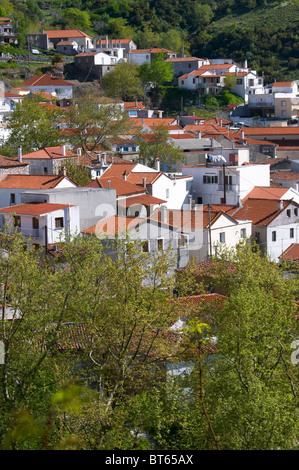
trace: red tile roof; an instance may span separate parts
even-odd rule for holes
[[[143,205],[146,207],[163,204],[167,202],[168,201],[158,198],[154,197],[148,194],[143,194],[141,195],[137,195],[133,197],[129,197],[124,200],[120,200],[119,202],[119,206],[123,206],[128,207],[135,205]]]
[[[121,178],[114,176],[107,177],[103,176],[93,180],[85,185],[87,187],[104,188],[108,189],[108,181],[110,181],[110,188],[116,190],[116,197],[122,196],[126,196],[134,194],[142,193],[146,192],[146,189],[141,189],[140,186],[130,183]]]
[[[176,52],[162,48],[151,48],[149,49],[133,49],[129,52],[132,54],[149,53],[158,53],[163,52],[168,53],[172,53],[174,54]]]
[[[247,199],[268,199],[277,201],[281,199],[289,189],[289,188],[280,188],[258,187],[254,187],[247,195],[243,200],[244,201]]]
[[[68,30],[44,30],[43,33],[47,35],[49,39],[55,39],[62,38],[60,39],[67,38],[79,38],[86,37],[90,38],[91,37],[78,29],[72,29]]]
[[[24,175],[12,174],[8,174],[0,178],[0,188],[11,188],[18,189],[16,188],[27,189],[51,189],[57,187],[65,178],[69,177],[60,175],[59,176],[37,175]]]
[[[243,127],[236,133],[240,135],[241,131],[244,131],[245,136],[249,135],[250,136],[256,135],[263,136],[272,135],[270,136],[281,135],[299,135],[299,128],[298,126],[296,127]]]
[[[279,259],[284,260],[290,261],[299,262],[299,244],[292,243],[279,257]]]
[[[299,172],[291,171],[276,171],[278,172],[271,173],[271,178],[274,180],[296,181],[299,180]]]
[[[32,202],[28,203],[22,204],[0,209],[0,213],[8,213],[20,215],[28,215],[39,216],[56,211],[67,208],[68,204],[41,203],[39,202]]]
[[[77,157],[77,155],[69,150],[67,148],[65,152],[66,156],[62,155],[62,150],[61,146],[56,146],[58,147],[49,147],[25,154],[23,155],[23,159],[25,160],[38,159],[62,159],[70,157]]]
[[[21,83],[22,88],[23,87],[42,86],[74,86],[73,83],[67,81],[60,78],[58,78],[45,74],[42,75],[37,75],[30,78]]]
[[[271,86],[274,87],[290,87],[292,86],[294,82],[288,81],[290,82],[276,82]]]
[[[248,199],[245,201],[243,201],[243,206],[234,213],[234,218],[239,219],[244,219],[251,220],[253,225],[266,226],[270,224],[291,202],[289,201],[282,201],[282,209],[279,209],[277,200],[269,199]],[[275,189],[280,189],[278,188],[272,188]]]
[[[196,57],[181,57],[179,58],[171,58],[166,60],[166,62],[188,62],[193,61],[204,60]]]
[[[124,102],[124,109],[144,109],[145,106],[144,105],[142,101],[137,101],[137,104],[135,101],[132,101],[128,102]]]
[[[28,164],[29,163],[25,162],[20,163],[16,158],[12,158],[0,155],[0,168],[6,168],[17,167],[21,167],[28,166]]]

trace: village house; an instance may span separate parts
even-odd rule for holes
[[[109,39],[108,36],[103,37],[94,37],[93,40],[93,47],[98,50],[98,49],[102,49],[115,48],[123,49],[123,57],[126,58],[131,50],[133,50],[137,49],[137,46],[135,42],[131,39]]]
[[[68,40],[64,40],[59,42],[58,41],[56,48],[57,53],[69,56],[73,56],[77,54],[78,54],[79,45],[78,44],[75,40],[67,41]]]
[[[10,91],[5,91],[0,88],[0,122],[5,122],[7,116],[8,116],[12,113],[15,108],[15,106],[23,100],[24,96],[19,95],[21,94],[14,93]]]
[[[114,49],[109,51],[86,51],[75,55],[74,62],[75,66],[89,74],[92,74],[101,79],[105,75],[112,70],[115,65],[123,61],[123,49]]]
[[[131,241],[137,241],[141,242],[141,248],[144,253],[147,253],[154,258],[158,253],[168,251],[174,257],[175,263],[174,267],[168,270],[167,275],[172,275],[175,269],[182,268],[188,264],[189,258],[189,253],[187,243],[185,238],[185,243],[182,243],[182,232],[180,228],[160,220],[154,220],[150,217],[135,217],[113,216],[101,221],[87,229],[83,233],[88,236],[97,236],[102,242],[106,253],[113,258],[115,257],[115,249],[114,242],[116,238],[123,240],[127,235]]]
[[[92,38],[88,35],[78,29],[73,29],[71,30],[43,30],[42,34],[46,36],[47,45],[46,49],[50,49],[52,48],[56,49],[58,43],[62,41],[75,41],[78,45],[78,50],[84,51],[92,46]]]
[[[221,204],[215,205],[211,205],[196,205],[193,209],[192,206],[186,207],[182,210],[174,210],[170,209],[165,211],[164,218],[165,222],[173,224],[181,229],[187,240],[189,256],[195,259],[197,263],[205,261],[214,256],[220,255],[222,249],[232,249],[243,240],[251,237],[251,220],[245,219],[240,219],[230,214],[236,210],[238,206]],[[157,209],[150,218],[158,220],[159,211]]]
[[[5,228],[5,224],[13,229],[15,228],[25,236],[23,237],[30,238],[30,244],[37,246],[51,244],[55,244],[64,239],[66,234],[72,234],[76,233],[80,230],[79,207],[68,204],[54,204],[43,202],[31,202],[3,208],[0,209],[1,221],[1,229]]]
[[[0,17],[0,43],[16,44],[18,43],[16,34],[15,30],[15,26],[13,26],[12,21],[10,18],[4,17]],[[17,27],[17,22],[16,25]]]
[[[160,160],[156,158],[156,165],[154,169],[138,163],[128,162],[121,164],[113,163],[103,174],[103,176],[108,179],[113,176],[124,178],[129,182],[147,190],[149,194],[155,198],[165,201],[165,205],[167,208],[180,209],[185,205],[189,203],[189,198],[192,182],[192,176],[188,175],[182,175],[178,176],[174,175],[169,175],[160,170]]]
[[[151,48],[147,49],[132,49],[128,54],[128,61],[132,63],[136,63],[137,65],[141,65],[144,63],[151,63],[155,58],[158,54],[164,54],[165,58],[165,60],[168,59],[172,59],[177,57],[177,54],[173,51],[168,50],[163,48]]]
[[[6,207],[22,204],[22,196],[25,191],[32,190],[47,190],[56,188],[58,189],[65,188],[78,187],[78,184],[73,181],[67,176],[63,174],[55,176],[20,174],[4,174],[0,179],[0,207]]]
[[[246,218],[252,221],[252,238],[258,245],[262,252],[267,254],[274,262],[279,262],[280,255],[293,243],[299,243],[298,217],[299,209],[298,198],[299,194],[297,192],[297,203],[290,195],[290,190],[283,188],[254,188],[242,202],[241,207],[231,215],[235,218]]]
[[[204,59],[196,57],[178,57],[176,58],[172,58],[166,59],[166,62],[171,63],[173,67],[174,71],[174,77],[177,78],[185,74],[187,74],[195,70],[197,70],[203,65],[209,65],[210,63],[209,59]]]
[[[60,171],[66,160],[70,160],[76,163],[78,160],[78,153],[74,153],[67,149],[65,145],[54,147],[48,147],[28,153],[23,155],[21,146],[18,150],[18,158],[19,162],[25,162],[29,163],[29,173],[33,175],[57,175]]]
[[[196,204],[233,204],[238,205],[243,198],[256,186],[270,187],[270,175],[269,164],[251,164],[241,160],[244,156],[238,150],[229,154],[236,162],[229,161],[228,163],[222,155],[212,155],[209,162],[204,165],[184,165],[181,167],[182,171],[182,175],[193,175],[192,192],[192,197]]]
[[[29,174],[29,164],[25,162],[19,162],[17,158],[13,158],[0,155],[0,178],[8,174],[25,174],[25,175]]]
[[[292,127],[290,126],[280,126],[278,127],[244,127],[240,129],[236,132],[239,136],[243,131],[245,139],[248,138],[263,140],[266,142],[271,142],[277,145],[276,150],[276,154],[277,158],[283,158],[288,157],[291,159],[299,159],[299,126]]]
[[[44,92],[57,98],[57,100],[62,100],[66,99],[69,100],[73,98],[73,83],[67,81],[61,78],[57,78],[47,74],[33,76],[21,83],[21,87],[27,89],[32,92]]]

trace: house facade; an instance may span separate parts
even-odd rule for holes
[[[6,224],[11,227],[12,230],[15,229],[23,234],[23,236],[29,239],[31,244],[40,245],[55,244],[64,239],[66,234],[72,234],[77,233],[80,229],[79,207],[68,204],[52,204],[40,202],[21,204],[0,209],[1,219],[1,228],[3,229]]]
[[[56,96],[58,100],[68,99],[72,99],[73,95],[73,83],[67,81],[63,79],[54,77],[50,75],[45,74],[43,75],[37,75],[30,78],[24,81],[20,86],[29,90],[33,93],[36,92],[44,92],[50,95]]]
[[[0,43],[13,44],[17,44],[17,37],[15,32],[15,28],[12,23],[12,19],[5,17],[0,17]]]
[[[22,155],[22,151],[19,147],[19,158],[23,161],[29,163],[29,173],[33,175],[57,175],[60,171],[66,160],[70,160],[76,163],[78,160],[79,155],[67,149],[65,145],[54,147],[48,147]]]
[[[256,186],[270,187],[270,176],[269,165],[256,165],[252,164],[236,166],[228,166],[224,164],[218,164],[195,166],[182,166],[182,175],[193,175],[192,196],[196,204],[239,204],[242,199]]]

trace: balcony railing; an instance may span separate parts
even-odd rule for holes
[[[40,238],[41,234],[40,229],[27,228],[23,227],[17,227],[17,231],[21,233],[26,237],[35,238]]]

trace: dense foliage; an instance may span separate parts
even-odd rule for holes
[[[246,58],[252,68],[264,73],[266,81],[294,79],[299,68],[298,45],[298,29],[299,7],[297,0],[205,0],[162,0],[158,2],[154,0],[77,0],[73,3],[69,0],[51,0],[47,2],[35,0],[26,1],[18,0],[2,0],[1,5],[1,14],[10,16],[18,21],[19,43],[24,43],[26,33],[49,28],[79,28],[90,34],[107,35],[119,38],[131,37],[136,41],[139,48],[162,46],[180,53],[184,51],[193,55],[210,57],[230,57],[241,62]]]

